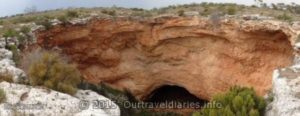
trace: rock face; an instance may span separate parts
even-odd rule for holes
[[[15,84],[4,82],[0,83],[0,88],[4,90],[6,94],[6,101],[0,105],[0,115],[3,116],[21,115],[25,115],[42,116],[40,115],[49,116],[57,116],[57,114],[64,116],[120,116],[120,111],[118,106],[114,103],[108,99],[94,92],[87,90],[79,90],[75,96],[75,97],[66,94],[43,88],[34,87],[23,85]],[[106,108],[108,109],[100,108],[93,108],[91,104],[93,100],[105,101],[109,102],[112,108]],[[89,107],[80,107],[81,101],[83,100],[88,100],[89,104],[88,103]]]
[[[286,26],[277,23],[248,21],[246,22],[240,22],[228,20],[224,20],[218,23],[196,17],[166,17],[162,18],[158,18],[142,20],[126,18],[104,19],[92,20],[85,25],[58,25],[51,29],[46,31],[36,31],[38,45],[46,49],[58,47],[76,63],[87,81],[94,83],[104,82],[108,83],[117,88],[128,90],[139,99],[145,99],[154,90],[164,85],[175,85],[183,87],[193,94],[200,98],[208,100],[215,94],[223,91],[234,85],[249,86],[253,87],[259,95],[263,95],[272,87],[272,73],[274,69],[292,64],[293,52],[292,44],[294,43],[295,33]]]

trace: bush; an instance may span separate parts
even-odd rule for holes
[[[20,57],[21,57],[19,53],[18,49],[16,45],[9,45],[8,48],[11,52],[12,50],[13,55],[12,59],[15,63],[17,67],[18,66],[20,65]]]
[[[45,27],[46,30],[50,29],[52,26],[51,21],[50,23],[49,19],[45,18],[40,18],[42,19],[38,19],[36,22],[37,25],[41,25]]]
[[[21,26],[20,32],[24,33],[25,34],[29,33],[31,29],[27,26],[23,26],[22,28]]]
[[[292,21],[292,17],[286,14],[286,13],[282,13],[284,14],[277,16],[277,19],[287,21]]]
[[[79,13],[76,11],[67,11],[67,12],[66,16],[69,17],[74,18],[79,16]]]
[[[229,6],[229,8],[227,8],[227,14],[230,15],[235,15],[236,13],[236,8],[233,6]]]
[[[3,37],[5,37],[5,38],[17,36],[18,34],[14,29],[10,28],[4,32]]]
[[[181,10],[177,11],[177,14],[180,16],[184,16],[184,10]]]
[[[13,81],[13,75],[12,75],[7,72],[4,72],[0,73],[0,82],[6,81],[7,82],[12,83]]]
[[[114,10],[103,10],[101,11],[104,15],[105,14],[112,16],[116,16],[116,11]]]
[[[77,86],[80,82],[80,74],[75,65],[71,64],[70,64],[61,56],[57,53],[49,51],[38,50],[29,55],[24,56],[30,58],[24,58],[27,59],[32,62],[30,64],[27,60],[27,65],[24,66],[24,62],[22,67],[28,68],[27,73],[29,77],[29,83],[34,86],[45,86],[54,90],[55,90],[70,94],[72,95],[76,93],[77,89]]]
[[[0,103],[3,103],[6,99],[6,94],[4,90],[0,88]]]
[[[60,21],[64,24],[66,24],[68,21],[68,17],[63,15],[64,16],[59,16],[58,19]]]
[[[14,37],[18,35],[18,34],[15,30],[10,28],[11,29],[6,30],[3,35],[3,36],[5,39],[5,48],[8,49],[9,49],[8,46],[8,38],[10,37]]]
[[[259,116],[264,114],[264,109],[265,111],[266,104],[265,100],[261,97],[258,97],[255,93],[255,91],[251,88],[241,87],[235,86],[230,89],[230,91],[224,94],[220,94],[213,97],[212,101],[216,103],[219,103],[223,106],[220,108],[205,108],[199,112],[197,112],[193,113],[193,116],[218,116],[222,115],[227,116]]]

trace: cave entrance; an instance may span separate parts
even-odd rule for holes
[[[162,111],[166,111],[164,110],[168,109],[168,111],[182,112],[180,113],[186,112],[190,112],[196,110],[198,110],[204,105],[209,102],[206,100],[200,99],[187,91],[185,88],[177,86],[168,85],[164,85],[157,89],[152,92],[145,100],[147,102],[149,102],[157,104],[161,104],[172,103],[173,101],[173,107],[169,107],[164,109],[160,108],[156,108],[156,111],[160,109]],[[193,104],[194,104],[194,106],[190,106]],[[182,106],[179,105],[181,104]]]

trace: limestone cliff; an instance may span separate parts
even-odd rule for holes
[[[208,100],[215,94],[227,90],[230,86],[237,85],[254,87],[259,95],[263,95],[272,87],[272,73],[274,69],[287,66],[292,63],[293,53],[292,45],[294,42],[295,34],[289,27],[275,22],[249,21],[240,21],[222,20],[219,25],[206,19],[195,17],[164,17],[148,19],[119,18],[92,19],[86,24],[70,25],[72,24],[58,25],[49,30],[43,31],[36,31],[37,41],[38,45],[44,48],[59,48],[77,64],[85,79],[92,83],[106,82],[119,89],[126,89],[133,93],[138,99],[144,99],[154,90],[164,85],[175,85],[183,87],[193,94],[200,98]]]

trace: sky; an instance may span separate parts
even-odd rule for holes
[[[212,2],[233,3],[250,5],[255,4],[254,0],[0,0],[0,17],[6,16],[23,13],[26,8],[34,6],[36,7],[38,11],[50,10],[55,9],[61,8],[78,7],[109,7],[114,5],[122,7],[126,7],[128,8],[135,7],[149,9],[156,7],[157,8],[172,5],[182,4],[195,3],[208,2]],[[289,4],[292,2],[299,4],[300,4],[300,0],[264,0],[264,2],[269,3],[284,3]]]

